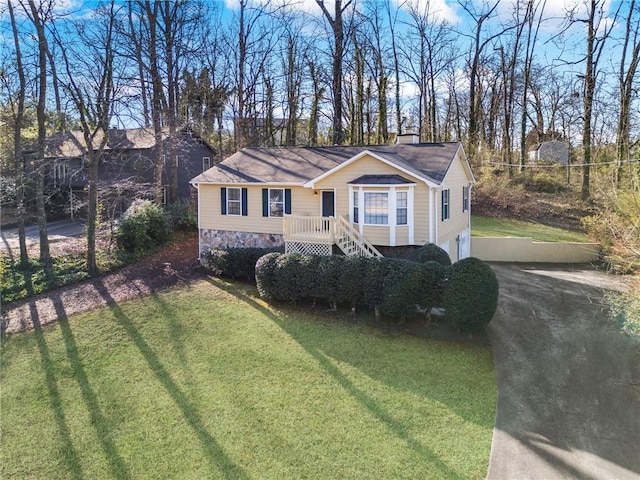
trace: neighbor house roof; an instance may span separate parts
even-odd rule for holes
[[[293,147],[245,148],[193,179],[192,184],[206,183],[219,184],[236,183],[293,184],[306,184],[338,168],[366,152],[404,171],[430,182],[438,184],[442,182],[461,145],[457,142],[365,146]]]
[[[121,129],[111,128],[108,132],[108,141],[104,151],[139,149],[144,150],[155,147],[156,142],[153,128],[143,128]],[[47,138],[45,149],[45,156],[49,158],[54,157],[80,157],[86,155],[87,148],[83,133],[82,131],[67,131],[53,134]],[[104,134],[99,130],[94,139],[94,146],[98,146],[101,142]],[[182,128],[177,131],[180,133],[187,133],[201,140],[197,135],[188,128]],[[169,135],[169,127],[163,127],[161,133],[161,137],[164,141]]]

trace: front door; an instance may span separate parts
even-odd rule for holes
[[[321,212],[322,217],[335,217],[335,192],[327,190],[321,192],[322,196],[322,214]]]

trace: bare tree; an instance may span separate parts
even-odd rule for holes
[[[523,171],[526,159],[526,142],[527,110],[528,94],[530,83],[535,48],[539,29],[541,25],[544,11],[546,4],[546,0],[541,0],[537,2],[530,1],[526,4],[526,8],[524,21],[527,27],[527,37],[523,69],[523,81],[522,100],[521,104],[522,110],[520,128],[520,171]],[[536,15],[538,15],[538,20],[535,22]]]
[[[45,169],[46,117],[47,77],[47,53],[49,49],[47,36],[45,30],[45,23],[52,7],[52,3],[36,5],[34,0],[28,0],[28,6],[23,4],[25,12],[35,27],[38,40],[38,97],[37,107],[38,139],[34,173],[36,201],[36,212],[40,244],[40,259],[49,278],[53,277],[52,263],[50,254],[45,203],[44,185]]]
[[[292,9],[283,9],[283,16],[279,19],[282,26],[282,32],[281,39],[283,43],[281,50],[281,62],[284,80],[284,85],[285,141],[285,145],[292,146],[298,144],[298,127],[301,110],[302,88],[305,75],[305,58],[309,47],[307,41],[302,33],[305,27],[304,17]]]
[[[585,201],[590,195],[590,168],[592,161],[592,130],[593,110],[597,79],[599,71],[601,57],[606,43],[616,22],[621,3],[610,22],[608,22],[605,13],[606,0],[590,0],[586,5],[586,18],[579,18],[575,9],[568,13],[568,27],[576,23],[586,26],[586,49],[584,57],[584,75],[580,76],[583,81],[583,125],[582,134],[583,170],[581,196]]]
[[[398,47],[396,37],[396,27],[398,15],[398,8],[392,15],[391,0],[386,0],[384,4],[388,19],[391,39],[391,53],[393,58],[394,82],[394,93],[396,122],[396,134],[398,135],[402,133],[402,119],[401,106],[400,83],[400,64]]]
[[[234,18],[234,22],[230,37],[227,41],[227,47],[235,55],[234,68],[235,117],[234,128],[236,147],[239,149],[258,142],[257,136],[257,92],[264,77],[263,73],[275,46],[273,39],[274,31],[272,24],[268,21],[272,19],[271,5],[269,1],[255,6],[248,0],[239,0],[238,10]]]
[[[444,21],[438,18],[435,12],[431,10],[431,4],[427,3],[423,6],[417,3],[409,3],[408,10],[412,22],[407,22],[409,29],[403,43],[402,53],[405,60],[403,67],[404,74],[418,86],[418,131],[422,139],[428,141],[438,141],[439,137],[438,118],[438,100],[436,94],[436,82],[448,66],[456,60],[450,33],[450,26]]]
[[[17,214],[19,239],[20,257],[21,264],[26,265],[28,261],[28,255],[26,243],[25,228],[25,170],[22,145],[22,132],[25,106],[26,86],[26,81],[19,36],[13,5],[11,0],[7,0],[10,19],[14,41],[16,62],[16,68],[19,80],[19,88],[17,94],[17,103],[14,115],[14,162],[17,172]]]
[[[70,45],[63,45],[64,41],[63,37],[58,37],[61,52],[66,72],[65,89],[76,107],[86,148],[86,160],[88,168],[87,255],[86,259],[88,272],[93,273],[98,271],[96,255],[96,227],[98,220],[98,178],[99,166],[109,139],[109,125],[113,110],[114,92],[114,30],[118,12],[115,6],[115,0],[110,0],[109,4],[97,8],[95,17],[89,25],[83,18],[82,24],[76,24],[74,30],[78,33],[77,37],[80,41],[77,49]]]
[[[386,62],[389,53],[393,54],[393,49],[387,40],[390,36],[377,3],[369,3],[367,7],[364,25],[369,27],[364,32],[367,45],[367,53],[364,58],[368,68],[369,76],[375,86],[375,94],[371,92],[366,97],[375,96],[376,102],[375,136],[370,132],[372,121],[370,111],[372,107],[367,107],[367,143],[374,143],[383,144],[388,142],[389,134],[387,96],[389,85],[389,67]]]
[[[342,144],[344,140],[344,134],[342,122],[343,103],[342,98],[343,60],[345,41],[349,37],[344,35],[344,15],[346,11],[353,2],[353,0],[348,0],[343,4],[342,0],[335,0],[333,16],[326,7],[323,0],[316,0],[332,30],[333,36],[332,69],[333,118],[332,124],[333,128],[333,144],[338,145]]]
[[[308,67],[313,89],[309,115],[308,134],[308,142],[312,147],[319,144],[318,128],[320,112],[320,105],[324,97],[326,86],[325,88],[324,72],[321,65],[318,65],[312,58],[307,58]]]
[[[478,91],[478,76],[481,65],[483,55],[486,47],[497,38],[515,27],[515,25],[505,26],[500,28],[496,31],[485,36],[484,27],[486,23],[495,16],[495,12],[501,0],[494,0],[489,4],[483,3],[480,11],[476,10],[475,2],[468,0],[458,0],[459,4],[469,16],[473,24],[473,35],[464,35],[472,39],[469,61],[470,74],[469,72],[469,103],[468,152],[471,157],[476,153],[479,145],[479,138],[481,110],[481,98]]]
[[[640,61],[640,6],[635,0],[631,0],[628,11],[619,69],[618,74],[619,104],[619,110],[616,140],[618,165],[617,172],[617,182],[622,179],[624,162],[630,159],[630,124],[632,97],[634,89],[634,82]]]

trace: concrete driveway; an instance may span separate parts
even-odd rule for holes
[[[604,289],[624,289],[619,280],[585,267],[513,264],[492,264],[500,283],[500,300],[497,314],[489,326],[498,386],[497,413],[488,475],[488,479],[640,479],[640,341],[624,335],[611,323],[601,302]]]
[[[50,243],[68,238],[82,236],[85,232],[85,222],[81,220],[74,220],[67,219],[63,220],[55,221],[47,223],[48,234]],[[19,250],[19,245],[18,232],[17,228],[5,229],[3,226],[0,232],[0,253],[8,253],[12,250]],[[37,225],[30,225],[26,227],[25,232],[27,247],[39,244],[39,234]]]

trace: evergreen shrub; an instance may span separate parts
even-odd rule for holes
[[[172,226],[173,231],[193,232],[197,231],[197,215],[186,201],[179,201],[171,204],[167,206],[165,211],[169,218]]]
[[[138,254],[146,252],[164,244],[170,239],[171,233],[171,225],[168,218],[160,207],[147,200],[136,200],[125,212],[122,217],[116,235],[116,243],[121,250]]]
[[[279,276],[277,262],[282,253],[273,252],[264,255],[259,258],[255,265],[255,276],[257,288],[259,295],[267,301],[278,300],[276,295]]]
[[[421,263],[425,263],[430,261],[434,261],[446,266],[451,266],[451,260],[448,253],[440,247],[432,243],[428,243],[419,249],[417,253],[417,261]]]
[[[273,253],[260,258],[257,262],[255,271],[259,294],[265,299],[294,302],[305,299],[326,300],[335,308],[339,305],[346,304],[353,308],[361,304],[391,320],[400,320],[413,316],[419,311],[429,311],[432,306],[438,306],[442,296],[442,286],[448,269],[435,261],[421,264],[402,259],[331,256],[308,256],[297,254],[281,254]]]
[[[445,310],[445,317],[452,326],[462,333],[472,333],[480,330],[492,320],[497,308],[499,285],[495,274],[488,264],[476,258],[470,257],[453,264],[450,268],[449,275],[443,293],[442,303]]]
[[[257,260],[265,254],[273,252],[280,252],[281,248],[256,248],[240,248],[218,249],[212,249],[204,253],[202,263],[213,275],[245,280],[250,281],[255,281],[255,268]]]

